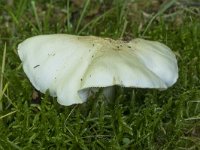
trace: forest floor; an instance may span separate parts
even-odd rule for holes
[[[29,150],[34,149],[139,149],[178,149],[182,150],[187,149],[200,149],[200,4],[198,1],[170,0],[112,0],[108,1],[104,0],[99,0],[95,1],[91,0],[53,0],[49,1],[45,0],[32,1],[22,0],[1,0],[0,5],[0,105],[0,149],[25,149]],[[23,71],[21,62],[17,53],[17,45],[24,40],[29,37],[41,34],[52,34],[54,33],[62,33],[78,35],[93,35],[118,39],[130,39],[139,37],[149,40],[155,40],[163,43],[170,47],[177,57],[179,69],[179,77],[177,82],[167,90],[161,91],[154,89],[133,89],[117,88],[117,92],[114,100],[107,101],[100,91],[85,103],[77,105],[67,106],[62,106],[58,104],[56,98],[49,97],[48,93],[41,95],[41,104],[32,104],[32,96],[33,88],[31,84]]]

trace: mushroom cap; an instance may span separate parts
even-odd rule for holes
[[[29,38],[18,45],[18,53],[22,62],[24,71],[35,88],[43,93],[49,90],[51,96],[57,97],[59,103],[63,105],[70,105],[78,103],[82,103],[86,101],[92,89],[99,87],[110,87],[117,85],[124,87],[151,88],[165,89],[173,85],[176,81],[178,77],[178,69],[176,57],[172,51],[165,45],[161,43],[137,38],[128,42],[117,40],[113,40],[109,38],[103,38],[92,36],[79,36],[64,34],[54,34],[52,35],[41,35]]]

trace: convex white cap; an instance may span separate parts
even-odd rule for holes
[[[43,93],[49,90],[51,96],[57,97],[59,103],[66,106],[79,103],[82,103],[86,101],[89,95],[91,89],[101,87],[105,88],[117,85],[124,87],[141,88],[152,88],[165,89],[173,85],[176,81],[178,77],[178,69],[176,57],[169,47],[159,42],[140,39],[134,39],[128,42],[117,40],[113,40],[109,38],[103,38],[92,36],[79,36],[63,34],[55,34],[51,35],[41,35],[29,38],[19,44],[18,49],[19,56],[22,62],[24,71],[35,88]]]

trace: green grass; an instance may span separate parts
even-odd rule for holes
[[[85,0],[82,5],[73,3],[69,0],[58,1],[54,0],[49,1],[43,0],[34,1],[20,0],[16,1],[8,0],[10,1],[2,0],[0,4],[0,72],[1,70],[0,82],[0,149],[72,149],[171,149],[200,149],[200,7],[172,0],[162,5],[143,0],[114,0],[108,1],[104,0],[100,1]],[[117,88],[116,98],[112,101],[107,101],[101,93],[101,91],[91,98],[85,103],[81,105],[75,105],[67,107],[59,105],[55,98],[50,97],[48,94],[42,95],[42,101],[41,105],[31,105],[31,96],[33,88],[22,69],[21,63],[17,54],[17,46],[20,42],[29,37],[40,34],[48,34],[50,33],[63,33],[85,35],[95,35],[105,37],[110,37],[116,39],[122,38],[127,39],[139,37],[162,42],[169,46],[175,53],[178,59],[179,71],[179,78],[176,84],[172,87],[164,91],[145,89],[129,89]]]

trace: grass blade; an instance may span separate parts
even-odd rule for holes
[[[96,23],[101,19],[108,15],[109,13],[114,12],[112,11],[116,9],[113,8],[109,10],[96,18],[87,23],[78,33],[79,36],[83,31],[87,29],[87,27],[91,26],[91,25]]]
[[[152,17],[147,25],[147,26],[142,34],[143,37],[147,31],[156,17],[157,17],[162,14],[176,2],[178,0],[171,0],[169,1],[165,2],[167,3],[162,4],[158,12]]]
[[[5,67],[6,53],[6,42],[4,46],[3,56],[1,69],[0,80],[0,95],[4,94],[3,93],[3,83],[4,73]],[[4,110],[3,109],[3,105],[0,97],[0,111]]]
[[[31,1],[31,3],[35,17],[39,31],[41,32],[42,31],[42,27],[40,22],[39,19],[38,15],[36,10],[35,1]]]
[[[85,14],[86,10],[88,7],[90,0],[87,0],[85,4],[82,12],[81,11],[81,15],[78,21],[75,31],[75,33],[77,33],[79,29],[79,27],[82,21]]]

